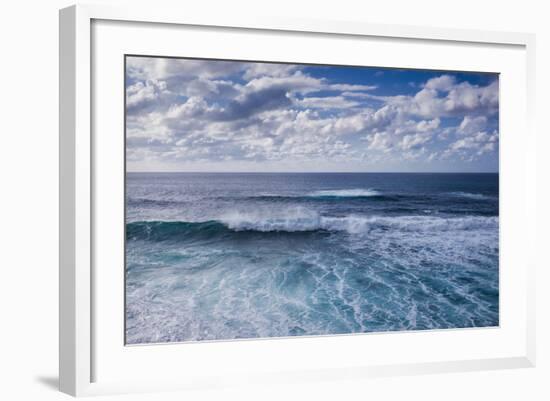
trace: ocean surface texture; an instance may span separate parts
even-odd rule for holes
[[[126,339],[128,344],[370,332],[495,326],[499,324],[499,259],[498,174],[443,174],[305,173],[301,174],[175,173],[127,173],[126,209]]]

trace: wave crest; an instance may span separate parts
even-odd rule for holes
[[[382,193],[373,189],[342,189],[338,190],[323,190],[315,191],[307,196],[314,197],[368,197],[381,196]]]
[[[321,217],[317,212],[302,208],[293,208],[274,211],[242,212],[236,211],[225,215],[220,218],[221,222],[230,229],[237,231],[258,231],[262,232],[279,231],[286,231],[290,232],[299,231],[314,231],[320,229],[321,225]]]
[[[167,222],[158,221],[146,222],[133,222],[127,224],[127,238],[162,241],[167,240],[176,240],[183,237],[188,238],[228,236],[238,233],[294,233],[317,232],[342,232],[352,235],[364,235],[374,232],[402,232],[419,233],[446,232],[472,230],[498,230],[499,220],[497,216],[488,217],[482,216],[449,217],[429,216],[366,216],[354,215],[329,217],[320,215],[314,211],[298,208],[279,212],[269,215],[258,213],[235,212],[224,216],[219,219],[200,222],[183,222],[179,221]]]
[[[221,222],[230,229],[236,231],[254,231],[265,232],[280,231],[289,232],[322,230],[327,231],[342,231],[352,234],[366,233],[375,229],[415,232],[444,231],[492,228],[498,228],[498,217],[473,216],[459,217],[413,216],[394,216],[390,217],[378,216],[364,216],[354,215],[333,217],[321,216],[317,213],[308,211],[305,215],[297,212],[283,216],[261,217],[253,214],[239,213],[233,215],[229,218],[222,218]]]
[[[475,200],[484,200],[491,199],[492,197],[485,195],[477,193],[461,192],[450,192],[449,195],[456,197],[460,197]]]

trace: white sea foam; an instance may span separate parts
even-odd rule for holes
[[[380,196],[381,194],[380,192],[372,189],[343,189],[339,190],[322,190],[314,192],[308,195],[314,197],[365,197]]]
[[[498,217],[469,216],[459,217],[417,216],[366,216],[354,215],[334,217],[320,216],[317,212],[303,208],[292,208],[294,209],[279,210],[268,212],[235,212],[224,216],[219,220],[229,228],[236,231],[250,231],[270,232],[274,231],[295,232],[320,230],[335,231],[343,231],[353,234],[361,234],[377,229],[390,229],[398,231],[415,232],[446,231],[453,231],[479,229],[498,229]]]
[[[286,231],[290,232],[299,231],[312,231],[321,228],[321,217],[317,212],[300,207],[295,208],[271,210],[260,210],[247,212],[237,211],[223,215],[219,220],[229,228],[238,231],[243,231],[250,230],[266,232],[275,231]]]
[[[490,199],[490,197],[489,196],[477,193],[459,192],[450,192],[452,193],[448,193],[453,196],[460,197],[477,200],[481,200]]]

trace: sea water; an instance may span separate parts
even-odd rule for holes
[[[126,338],[128,344],[249,338],[497,326],[499,322],[499,232],[498,174],[304,173],[128,173],[126,187]]]

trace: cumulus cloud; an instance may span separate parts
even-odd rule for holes
[[[477,132],[475,134],[459,139],[452,143],[450,145],[443,153],[443,158],[449,158],[454,156],[458,156],[462,159],[472,160],[485,154],[493,152],[498,149],[498,133]]]
[[[454,76],[447,75],[443,75],[438,77],[430,79],[426,82],[425,87],[426,89],[442,91],[449,91],[455,85],[456,79]]]
[[[372,150],[377,150],[385,152],[389,152],[392,148],[393,144],[390,137],[387,133],[383,132],[378,132],[371,135],[367,136],[368,148]]]
[[[199,96],[207,98],[210,97],[228,97],[237,95],[240,89],[240,85],[227,80],[218,80],[203,78],[199,78],[188,81],[180,90],[179,93],[188,97]]]
[[[139,81],[134,84],[127,87],[126,92],[126,104],[127,110],[132,111],[154,104],[162,95],[168,93],[166,82],[152,79],[154,80]]]
[[[453,87],[445,99],[445,110],[451,113],[470,112],[478,114],[488,115],[496,113],[498,110],[499,99],[498,94],[498,81],[494,80],[490,85],[483,87],[471,84],[467,82],[463,82]]]
[[[410,162],[417,166],[429,168],[445,161],[498,161],[498,80],[494,79],[482,85],[459,79],[454,74],[435,74],[424,81],[412,81],[408,75],[390,87],[375,81],[386,75],[374,73],[363,81],[346,81],[346,75],[324,75],[328,67],[313,68],[301,65],[135,57],[128,57],[127,62],[126,104],[127,108],[127,158],[131,168],[141,169],[170,167],[176,169],[195,164],[226,166],[252,162],[256,165],[285,166],[345,165],[352,169],[373,168],[389,163],[396,164]]]
[[[264,76],[275,77],[282,77],[287,76],[295,71],[300,67],[298,65],[286,64],[280,64],[258,63],[249,63],[251,64],[247,67],[243,76],[244,79],[249,80],[255,78]]]
[[[464,117],[457,130],[460,134],[467,135],[471,135],[475,133],[479,132],[485,129],[488,121],[486,116],[477,116],[473,117],[468,115]]]
[[[424,117],[456,117],[461,116],[467,113],[477,115],[491,116],[498,113],[498,80],[486,86],[473,85],[468,82],[454,83],[447,79],[441,81],[437,78],[431,80],[419,91],[413,96],[397,96],[389,97],[385,99],[388,103],[394,104],[401,108],[404,112]]]

